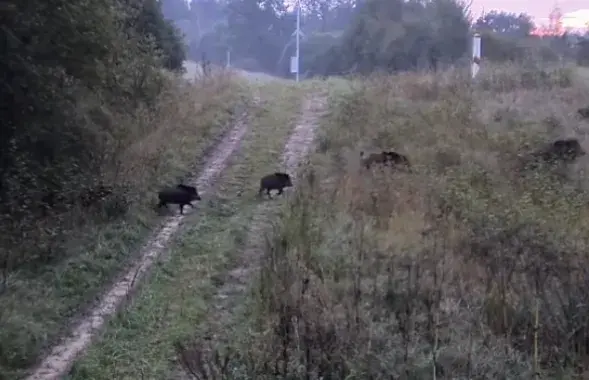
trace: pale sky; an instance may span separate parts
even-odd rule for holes
[[[554,8],[555,0],[472,0],[471,10],[474,18],[478,17],[483,9],[486,11],[497,10],[516,13],[525,13],[529,14],[539,23],[543,23],[547,22],[549,12]],[[568,24],[573,23],[572,19],[578,20],[581,19],[589,23],[589,0],[560,0],[557,3],[563,13],[565,26]],[[574,17],[568,18],[568,14]],[[466,0],[467,4],[470,1]]]

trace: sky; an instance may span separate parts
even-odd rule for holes
[[[548,15],[555,5],[555,0],[472,0],[471,10],[475,18],[481,13],[484,8],[485,11],[496,10],[517,13],[526,13],[532,16],[538,24],[547,23]],[[582,27],[584,23],[589,22],[589,0],[559,0],[558,4],[563,14],[563,22],[565,26],[578,27]]]

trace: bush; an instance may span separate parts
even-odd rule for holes
[[[14,268],[29,261],[49,262],[58,255],[56,249],[68,229],[91,218],[92,210],[78,210],[77,217],[71,216],[74,209],[94,207],[96,201],[115,202],[117,211],[113,213],[113,207],[102,208],[107,218],[123,216],[137,194],[137,188],[128,188],[131,180],[122,167],[129,164],[128,151],[131,146],[153,132],[156,126],[148,123],[161,112],[159,108],[174,86],[164,75],[162,67],[178,68],[176,64],[168,64],[170,60],[182,59],[180,38],[172,33],[164,20],[158,5],[153,6],[104,0],[91,3],[60,2],[49,5],[39,1],[30,9],[20,2],[10,5],[2,37],[8,44],[0,63],[5,79],[1,93],[3,126],[0,147],[0,225],[3,229],[1,246],[11,253],[9,258],[2,254],[2,266]],[[164,40],[176,49],[174,59],[166,46],[161,49]],[[108,194],[115,194],[119,200],[105,200]]]

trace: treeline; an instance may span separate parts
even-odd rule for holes
[[[472,15],[465,3],[454,0],[407,1],[395,0],[302,0],[302,13],[301,70],[309,75],[331,75],[352,71],[399,70],[433,68],[455,63],[460,59],[469,60],[470,36],[475,29],[483,33],[484,58],[493,61],[520,61],[528,59],[557,60],[564,58],[587,62],[587,36],[569,35],[558,37],[540,37],[531,35],[534,25],[529,15],[493,12],[482,15]],[[182,28],[189,46],[189,56],[194,60],[205,59],[225,65],[229,51],[232,64],[250,70],[259,70],[278,75],[288,75],[290,56],[294,55],[295,12],[282,0],[193,0],[187,3],[183,0],[162,0],[165,15]]]
[[[62,228],[66,222],[76,223],[69,212],[75,208],[90,208],[96,200],[113,193],[113,186],[123,186],[125,181],[118,170],[130,143],[149,131],[141,130],[130,119],[139,109],[148,114],[167,84],[164,68],[180,72],[186,55],[181,35],[172,22],[164,20],[160,4],[157,0],[36,0],[26,1],[8,0],[2,2],[0,35],[3,43],[0,64],[3,79],[0,92],[0,219],[0,269],[7,270],[32,261],[50,261],[56,254],[51,244],[64,238]],[[123,192],[118,192],[119,198],[109,217],[124,214],[128,201]],[[85,210],[85,218],[92,211]],[[29,252],[24,256],[15,253]]]

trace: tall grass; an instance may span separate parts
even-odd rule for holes
[[[571,166],[522,170],[521,157],[557,137],[581,137],[586,125],[575,118],[576,108],[589,103],[587,88],[568,69],[508,68],[485,73],[474,85],[461,73],[411,74],[354,79],[343,93],[344,86],[335,87],[311,164],[267,242],[264,265],[248,299],[238,325],[232,326],[229,343],[213,345],[197,339],[183,346],[184,367],[195,372],[201,367],[193,358],[209,350],[236,352],[224,371],[234,378],[378,379],[385,378],[529,378],[533,376],[571,378],[585,374],[589,357],[588,295],[589,193],[583,175],[584,159]],[[368,171],[359,166],[359,151],[389,149],[408,155],[414,166],[413,174],[378,167]],[[222,361],[209,360],[212,368],[221,368]]]

